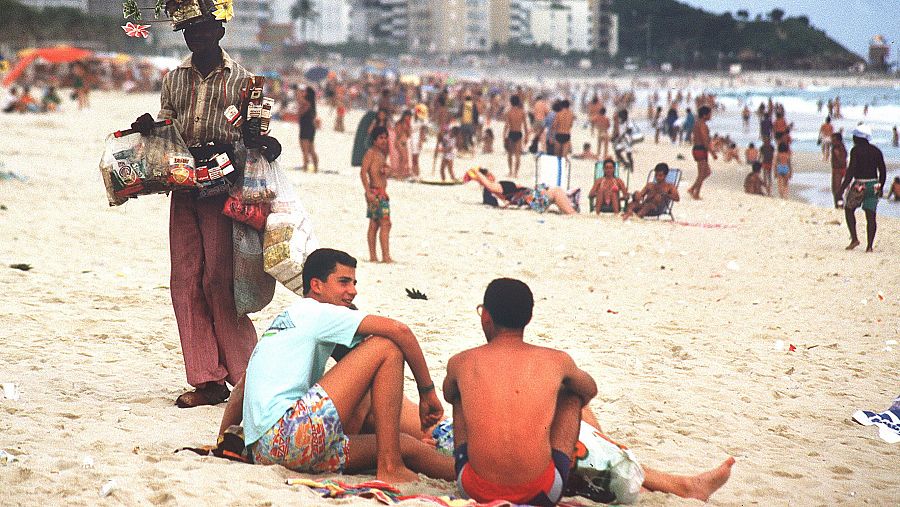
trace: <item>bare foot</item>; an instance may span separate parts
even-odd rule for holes
[[[861,242],[854,240],[844,249],[848,250],[852,250],[859,246]]]
[[[378,261],[377,257],[370,257],[369,262],[373,263],[377,263]]]
[[[867,253],[873,253],[873,247],[867,247],[865,251]]]
[[[392,263],[394,262],[392,258],[390,257],[385,257],[382,262],[385,263]]]
[[[383,467],[380,467],[377,472],[376,477],[379,480],[392,484],[415,482],[420,480],[419,475],[402,465],[398,468],[393,468],[389,470]]]
[[[730,476],[732,467],[736,461],[733,457],[730,457],[716,468],[689,478],[687,488],[683,496],[687,498],[694,498],[707,501],[711,495],[725,484],[728,480]]]

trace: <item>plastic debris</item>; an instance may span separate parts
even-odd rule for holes
[[[82,461],[82,468],[89,469],[95,468],[94,467],[94,459],[90,456],[85,456]]]
[[[727,269],[731,270],[732,271],[739,271],[740,267],[738,263],[734,260],[730,260],[726,265]]]
[[[12,401],[18,401],[20,397],[20,393],[15,383],[2,383],[2,389],[4,398],[8,399]]]
[[[0,463],[5,464],[9,464],[15,462],[20,461],[20,459],[4,450],[0,450]]]
[[[104,497],[108,496],[118,487],[117,483],[115,479],[111,479],[104,484],[100,489],[98,493],[100,497]]]

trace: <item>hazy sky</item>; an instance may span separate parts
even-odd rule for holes
[[[750,12],[752,19],[758,13],[766,14],[776,7],[785,11],[787,16],[806,15],[815,27],[825,31],[828,35],[850,50],[867,58],[869,38],[876,33],[883,34],[892,46],[890,59],[895,60],[900,49],[900,0],[680,0],[684,3],[717,13],[728,11],[733,13],[742,8]]]

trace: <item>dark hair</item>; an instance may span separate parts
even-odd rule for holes
[[[497,326],[510,329],[522,329],[531,321],[534,303],[533,293],[524,282],[509,278],[500,278],[492,281],[486,289],[483,302],[484,310],[488,312]]]
[[[601,107],[600,109],[600,113],[602,114],[606,114],[607,111],[605,107]]]
[[[383,126],[377,126],[375,127],[374,127],[370,135],[371,141],[374,142],[379,136],[388,134],[388,130]]]
[[[316,94],[314,88],[311,86],[307,86],[305,90],[305,100],[309,103],[310,111],[312,112],[312,116],[315,116],[316,112]]]
[[[658,163],[654,168],[654,172],[662,172],[666,175],[668,175],[669,171],[669,167],[667,164],[663,162],[664,163]]]
[[[703,105],[705,106],[701,106],[698,110],[698,114],[701,118],[711,113],[711,109],[707,106]]]
[[[605,158],[607,159],[603,160],[602,166],[605,167],[608,163],[613,165],[614,168],[615,166],[615,161],[611,158]]]
[[[628,120],[628,111],[624,109],[620,110],[619,110],[617,114],[621,122],[624,122]]]
[[[357,260],[345,252],[328,248],[320,248],[311,253],[307,258],[303,266],[302,274],[303,288],[304,295],[309,293],[312,279],[327,280],[328,276],[336,270],[337,263],[355,269],[357,265]]]
[[[787,144],[785,143],[779,143],[777,149],[779,153],[789,152],[789,148]]]
[[[583,146],[583,150],[587,150],[590,149],[591,145],[590,143],[584,143]]]
[[[556,100],[558,101],[553,102],[551,109],[555,112],[560,112],[563,108],[562,101]]]
[[[519,107],[521,104],[521,100],[518,95],[512,95],[510,98],[510,102],[511,106],[515,107]]]
[[[758,161],[754,161],[752,164],[752,172],[756,173],[761,171],[761,163]]]
[[[748,148],[755,148],[755,146],[753,142],[751,142],[750,144],[749,142]]]

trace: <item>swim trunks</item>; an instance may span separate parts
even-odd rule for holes
[[[772,162],[763,162],[762,165],[762,169],[767,172],[771,172],[772,168]]]
[[[548,188],[545,184],[540,184],[535,189],[533,193],[533,198],[529,204],[532,209],[540,213],[545,212],[549,207],[551,203],[546,191]]]
[[[570,134],[565,134],[557,133],[555,136],[557,142],[561,144],[564,144],[569,142],[571,138]]]
[[[708,152],[707,148],[703,145],[694,145],[692,151],[692,155],[695,161],[699,162],[702,161],[708,161]]]
[[[383,190],[382,191],[376,190],[375,199],[371,202],[367,202],[367,212],[366,217],[372,220],[379,221],[386,217],[390,217],[390,205],[389,198]]]
[[[776,171],[777,175],[782,176],[786,176],[788,175],[790,171],[790,167],[786,164],[778,164],[776,168]]]
[[[876,211],[878,202],[880,196],[875,192],[875,187],[878,183],[876,179],[866,180],[861,180],[855,179],[848,190],[845,202],[845,207],[849,209],[855,209],[860,206],[863,210]],[[852,196],[853,193],[862,194],[862,200],[858,196]]]
[[[509,131],[507,137],[507,141],[513,143],[511,142],[516,142],[521,140],[524,134],[520,131]]]
[[[552,450],[552,459],[544,472],[532,481],[516,485],[498,485],[484,479],[477,474],[469,464],[467,444],[463,444],[454,451],[458,488],[463,495],[480,503],[486,503],[501,499],[516,504],[521,504],[552,507],[560,500],[569,473],[571,462],[567,455],[561,451]]]
[[[251,445],[249,451],[255,464],[278,464],[295,471],[309,473],[343,472],[349,447],[349,438],[345,434],[337,411],[330,397],[318,384],[314,384],[305,395],[286,411],[284,415],[256,442]]]

